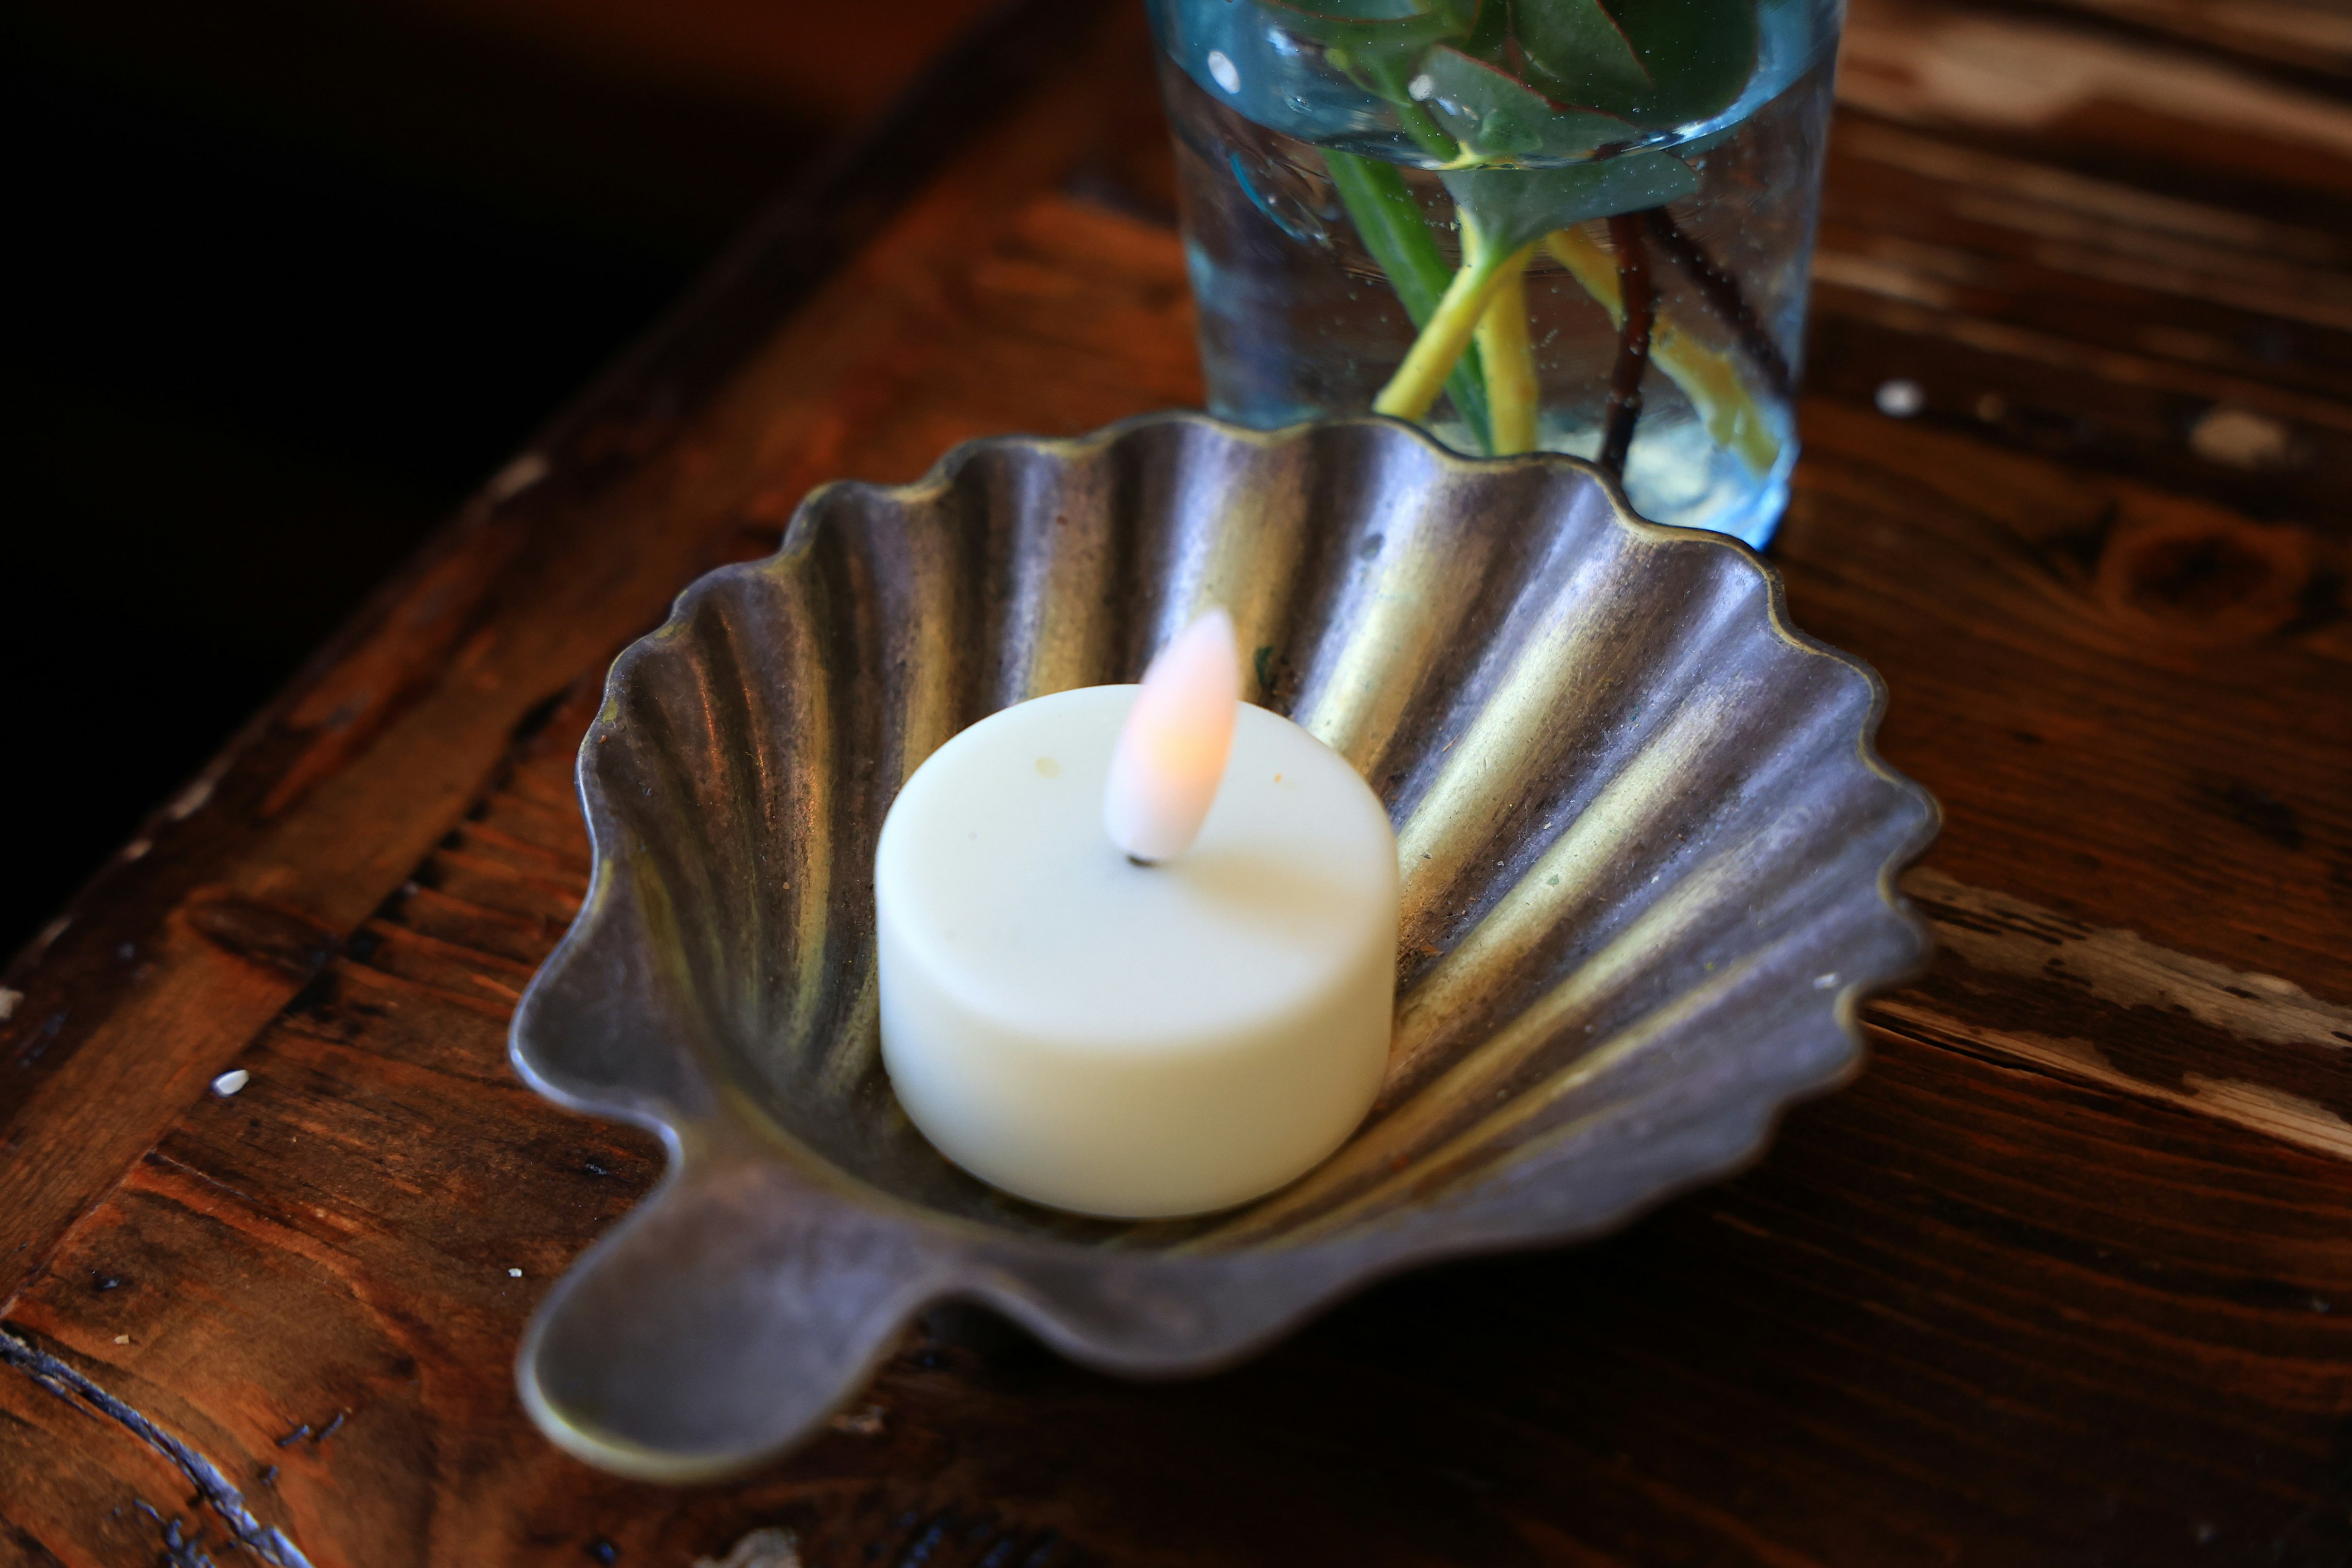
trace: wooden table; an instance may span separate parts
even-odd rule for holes
[[[910,479],[954,440],[1003,430],[1067,432],[1199,395],[1185,285],[1135,7],[1034,0],[931,79],[861,153],[818,172],[657,338],[514,462],[6,973],[0,1060],[0,1563],[628,1564],[766,1563],[843,1564],[2342,1563],[2352,1552],[2352,26],[2337,11],[2134,0],[1963,10],[1930,0],[1855,0],[1821,247],[1804,462],[1776,553],[1801,626],[1874,662],[1894,691],[1884,751],[1945,802],[1947,833],[1909,884],[1945,942],[1932,974],[1871,1008],[1872,1069],[1852,1089],[1795,1112],[1766,1163],[1594,1247],[1434,1269],[1378,1289],[1241,1370],[1201,1382],[1139,1387],[1077,1371],[974,1310],[935,1313],[835,1432],[745,1484],[683,1491],[612,1481],[551,1451],[516,1405],[509,1362],[538,1293],[656,1178],[659,1152],[640,1136],[559,1113],[514,1080],[503,1053],[509,1009],[576,906],[587,868],[570,764],[606,661],[701,570],[769,550],[798,495],[830,476]],[[1875,409],[1892,380],[1925,395],[1914,418]]]

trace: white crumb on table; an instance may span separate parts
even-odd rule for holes
[[[788,1530],[772,1527],[754,1530],[740,1539],[723,1559],[697,1557],[694,1568],[803,1568],[803,1561],[797,1551],[797,1538]]]
[[[877,1405],[868,1405],[853,1411],[846,1411],[834,1416],[827,1425],[831,1430],[855,1436],[870,1436],[878,1435],[884,1427],[884,1410]]]

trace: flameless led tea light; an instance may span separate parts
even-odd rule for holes
[[[1239,700],[1239,661],[1230,618],[1217,609],[1171,640],[1141,683],[1066,690],[1003,710],[955,737],[917,769],[893,805],[879,839],[876,872],[883,1058],[901,1104],[946,1157],[1011,1194],[1065,1209],[1125,1218],[1171,1215],[1225,1208],[1278,1187],[1318,1163],[1351,1133],[1375,1097],[1390,1043],[1400,895],[1394,836],[1379,800],[1349,764],[1289,720]]]

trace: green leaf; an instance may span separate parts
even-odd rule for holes
[[[1475,22],[1478,0],[1259,0],[1268,16],[1286,30],[1323,44],[1342,48],[1358,64],[1385,58],[1401,66],[1431,43],[1466,36]]]
[[[1756,68],[1759,32],[1755,0],[1618,0],[1605,7],[1600,0],[1512,0],[1512,21],[1533,86],[1557,99],[1621,114],[1649,127],[1664,127],[1708,118],[1735,102]]]
[[[1700,178],[1686,163],[1664,152],[1642,151],[1564,167],[1543,169],[1481,168],[1450,172],[1442,176],[1459,210],[1467,215],[1487,246],[1500,251],[1513,251],[1550,232],[1588,219],[1662,205],[1696,191]]]
[[[1452,47],[1441,46],[1429,49],[1410,90],[1446,130],[1476,153],[1487,158],[1576,157],[1612,142],[1631,140],[1637,129],[1619,118],[1557,105],[1495,67]]]
[[[1262,0],[1269,8],[1297,13],[1328,21],[1346,23],[1376,23],[1440,17],[1457,27],[1466,28],[1478,7],[1475,3],[1455,4],[1453,0]]]
[[[1653,75],[1615,18],[1598,0],[1512,0],[1510,18],[1530,77],[1549,95],[1564,101],[1624,112],[1647,100],[1653,93]]]
[[[1622,27],[1655,82],[1655,96],[1635,109],[1636,117],[1657,126],[1684,123],[1716,115],[1737,100],[1756,68],[1759,48],[1759,26],[1755,0],[1624,0],[1617,14]]]
[[[1458,45],[1465,52],[1491,63],[1505,64],[1513,26],[1509,0],[1486,0],[1478,8],[1472,28]]]
[[[1419,206],[1401,172],[1392,164],[1333,149],[1322,150],[1337,190],[1369,253],[1382,268],[1417,330],[1426,326],[1452,276]],[[1446,391],[1482,449],[1491,446],[1485,384],[1475,349],[1467,352],[1447,380]]]

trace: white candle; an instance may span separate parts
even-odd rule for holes
[[[1171,1215],[1224,1208],[1274,1190],[1318,1163],[1353,1131],[1378,1089],[1391,1037],[1399,879],[1392,832],[1375,795],[1347,763],[1288,720],[1239,701],[1232,631],[1220,612],[1173,641],[1144,684],[1066,690],[996,713],[957,736],[917,769],[892,806],[878,844],[876,870],[883,1058],[899,1100],[918,1127],[950,1159],[1009,1193],[1068,1210],[1129,1218]]]

